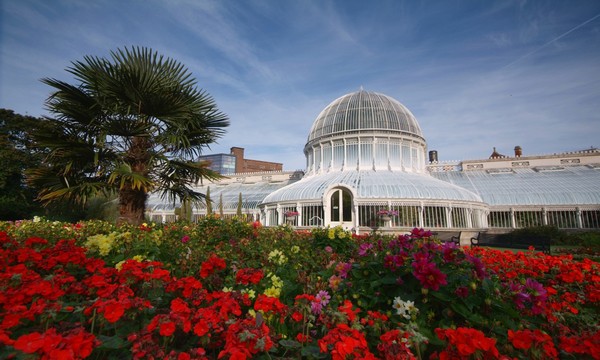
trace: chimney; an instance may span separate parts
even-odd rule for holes
[[[236,161],[235,164],[235,173],[240,173],[245,172],[245,171],[244,148],[236,147],[232,147],[230,150],[232,155],[234,156]]]
[[[429,162],[432,163],[437,163],[438,161],[438,152],[436,150],[433,150],[429,151]]]
[[[522,155],[522,148],[519,146],[515,146],[514,151],[515,157],[521,157]]]

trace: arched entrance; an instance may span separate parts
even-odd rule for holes
[[[329,212],[330,224],[332,227],[341,226],[348,229],[352,228],[354,223],[353,218],[353,201],[352,194],[347,188],[334,188],[329,196]]]

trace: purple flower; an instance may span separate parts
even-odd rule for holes
[[[323,307],[327,305],[329,302],[331,298],[327,291],[321,290],[323,291],[319,291],[315,297],[315,300],[311,302],[311,311],[315,314],[317,315],[321,313]]]
[[[411,232],[411,236],[414,238],[428,238],[432,236],[432,235],[431,231],[427,230],[427,231],[422,228],[417,228],[415,227]]]
[[[487,277],[485,267],[483,263],[480,258],[474,256],[468,255],[467,254],[466,259],[469,261],[474,265],[474,269],[476,274],[479,279],[483,279]]]
[[[182,243],[187,243],[190,239],[191,238],[187,235],[186,235],[182,237],[181,240]]]
[[[362,243],[359,247],[358,255],[359,254],[361,256],[366,256],[369,249],[370,250],[373,246],[373,244],[371,243]]]
[[[528,278],[525,283],[525,287],[531,297],[532,305],[532,312],[535,314],[541,314],[544,310],[547,299],[547,292],[543,286],[543,285],[538,282],[534,279]]]
[[[510,283],[509,286],[509,290],[512,292],[513,296],[513,300],[515,304],[518,309],[524,309],[527,302],[531,301],[531,296],[527,293],[525,292],[525,288],[523,285],[515,283]]]
[[[348,276],[348,274],[352,268],[352,264],[350,263],[338,263],[340,264],[336,265],[336,271],[340,272],[339,273],[339,275],[342,279],[346,279]]]
[[[525,286],[533,296],[538,297],[546,297],[547,292],[545,289],[542,284],[531,278],[528,278],[526,281]]]

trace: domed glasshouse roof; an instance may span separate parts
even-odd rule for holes
[[[482,203],[481,198],[472,192],[458,186],[436,179],[432,176],[403,172],[397,172],[385,171],[381,172],[367,171],[337,171],[311,177],[306,177],[299,181],[277,190],[265,197],[263,204],[292,201],[322,200],[327,191],[332,188],[341,186],[351,189],[358,198],[363,200],[374,199],[414,200],[423,200],[432,201]]]
[[[308,143],[325,137],[342,135],[346,133],[355,133],[367,130],[377,130],[410,134],[423,139],[423,134],[417,121],[413,115],[406,107],[396,100],[388,96],[379,93],[362,90],[347,94],[333,101],[320,113],[314,122],[308,136]]]

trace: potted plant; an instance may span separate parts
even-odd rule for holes
[[[295,220],[296,218],[299,214],[299,212],[290,210],[290,211],[283,212],[286,218],[287,219],[291,221]]]
[[[394,210],[386,209],[382,209],[377,212],[377,215],[385,222],[390,221],[392,216],[397,216],[398,214],[398,212]]]

